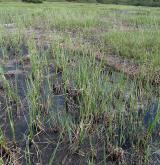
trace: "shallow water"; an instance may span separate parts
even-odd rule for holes
[[[12,89],[17,96],[18,100],[22,103],[17,107],[14,102],[11,106],[13,119],[15,131],[15,136],[17,141],[17,145],[21,147],[21,150],[26,144],[26,138],[28,134],[30,118],[29,109],[29,103],[27,97],[28,90],[27,85],[28,76],[30,73],[31,67],[29,70],[25,70],[22,64],[19,64],[18,61],[11,60],[7,63],[2,65],[4,72],[4,74],[10,85]],[[52,128],[55,123],[55,118],[56,120],[59,116],[62,118],[66,118],[70,121],[71,120],[78,120],[77,116],[75,116],[66,112],[66,96],[62,90],[57,94],[54,93],[53,88],[53,84],[57,83],[58,84],[62,84],[62,73],[55,73],[56,68],[53,63],[49,67],[49,74],[45,69],[44,72],[45,77],[41,83],[40,95],[39,98],[41,104],[47,106],[42,108],[42,113],[40,118],[44,128],[47,130],[50,128]],[[147,104],[140,102],[142,104],[141,108],[143,116],[144,127],[148,128],[154,122],[158,109],[158,99],[154,95],[151,100]],[[4,113],[5,105],[6,107],[6,102],[5,98],[0,99],[2,105],[3,103],[3,108],[0,109],[0,116],[3,120],[0,123],[3,125],[2,128],[6,137],[11,140],[13,139],[13,134],[12,136],[10,124],[8,117],[8,112]],[[121,74],[114,71],[110,73],[106,72],[101,76],[108,76],[110,82],[103,88],[106,92],[106,97],[108,91],[112,90],[114,86],[119,84],[120,80],[122,80]],[[131,90],[132,86],[130,86],[130,81],[126,87],[124,98],[124,106],[128,106],[127,103],[131,100],[129,100],[132,94],[130,90]],[[118,98],[117,93],[115,93],[115,100]],[[124,148],[129,146],[126,141]],[[136,104],[139,105],[138,97],[137,95],[137,100]],[[102,78],[100,81],[102,83],[105,79]],[[51,148],[52,152],[55,146],[52,146]],[[34,131],[35,135],[38,132]],[[56,136],[55,134],[51,136]]]

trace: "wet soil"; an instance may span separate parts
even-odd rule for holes
[[[68,116],[72,121],[76,119],[69,111],[68,115],[66,113],[69,108],[65,108],[75,99],[69,101],[65,99],[73,98],[71,94],[69,98],[66,94],[65,95],[61,77],[62,72],[59,68],[57,69],[53,63],[49,64],[48,67],[49,73],[44,73],[45,76],[43,81],[41,82],[40,93],[41,115],[39,124],[33,130],[34,135],[32,139],[28,139],[28,136],[30,124],[30,111],[31,111],[27,96],[28,90],[27,86],[29,81],[29,77],[31,74],[31,67],[29,56],[24,55],[24,57],[20,60],[12,58],[6,62],[1,62],[1,68],[3,68],[5,80],[9,83],[9,89],[7,88],[5,83],[1,80],[0,97],[0,122],[1,128],[5,137],[7,141],[8,149],[11,152],[5,156],[6,148],[3,152],[2,157],[6,157],[5,161],[11,161],[12,153],[15,153],[18,158],[18,162],[21,164],[27,164],[24,152],[28,146],[31,153],[32,163],[33,164],[39,163],[43,164],[47,164],[50,158],[52,153],[56,147],[57,143],[59,139],[59,133],[60,129],[58,125],[56,129],[54,125],[52,120],[52,116],[54,117],[59,116],[64,117]],[[35,143],[40,149],[41,154],[37,156],[37,152],[35,149]],[[7,92],[11,88],[11,95],[9,98]],[[46,146],[46,148],[43,143],[44,139],[48,139],[47,143],[44,142]],[[67,147],[64,143],[61,148],[62,149]],[[45,104],[49,100],[51,104]],[[12,124],[14,128],[14,132],[12,132]],[[46,157],[46,152],[50,153]],[[68,89],[69,92],[72,89]],[[41,142],[36,142],[39,140]],[[54,145],[52,144],[54,141]],[[42,160],[42,162],[38,161]],[[50,82],[50,84],[47,83]],[[63,152],[66,153],[66,151]]]
[[[10,50],[9,60],[0,63],[3,68],[5,80],[8,80],[10,88],[11,88],[13,97],[11,98],[7,95],[6,88],[2,81],[0,81],[0,125],[6,139],[8,149],[3,149],[2,156],[5,157],[5,162],[8,162],[7,158],[13,159],[20,164],[28,164],[30,160],[31,164],[48,164],[49,161],[52,164],[76,164],[88,164],[89,160],[93,160],[94,164],[105,164],[104,160],[105,154],[111,156],[106,158],[107,164],[124,164],[124,157],[131,160],[133,164],[136,164],[138,160],[135,156],[131,157],[127,152],[129,149],[130,144],[125,143],[123,148],[117,148],[110,144],[106,144],[106,138],[104,130],[95,132],[93,123],[93,128],[88,132],[92,132],[83,141],[83,143],[79,143],[75,137],[71,137],[72,143],[69,139],[69,137],[61,138],[62,127],[54,121],[54,117],[58,118],[60,116],[72,120],[75,124],[79,122],[79,118],[80,114],[76,98],[80,96],[80,92],[71,86],[69,86],[64,92],[62,77],[63,71],[53,63],[48,64],[49,72],[47,76],[44,70],[45,77],[41,83],[40,91],[41,117],[37,119],[37,125],[32,127],[33,131],[33,137],[29,139],[30,119],[30,106],[27,97],[28,90],[27,85],[29,77],[31,74],[32,67],[30,63],[30,58],[28,54],[27,48],[22,46],[22,52],[23,56],[22,60],[17,59],[13,49]],[[122,71],[127,74],[136,75],[139,71],[138,66],[127,61],[124,61],[118,57],[109,56],[106,60],[107,65],[114,67],[117,71]],[[142,120],[146,127],[152,123],[157,113],[158,107],[157,108],[158,103],[157,99],[152,100],[150,105],[147,105],[147,112]],[[12,132],[12,126],[13,122],[15,130],[14,135]],[[41,37],[40,37],[38,32],[38,37],[35,38],[38,42]],[[96,59],[101,60],[101,56],[97,55]],[[49,98],[51,104],[46,104]],[[99,123],[103,122],[103,118],[102,116]],[[30,153],[30,158],[27,154],[28,150]],[[51,84],[48,84],[48,78],[49,80]],[[13,116],[13,120],[9,119]],[[111,76],[110,79],[114,80]],[[11,151],[7,153],[9,149]]]
[[[132,61],[128,59],[125,59],[121,57],[115,55],[111,55],[107,56],[97,51],[96,55],[96,59],[99,60],[104,61],[106,64],[107,65],[111,67],[115,70],[126,74],[129,76],[136,78],[138,78],[139,77],[141,73],[141,69],[139,65]],[[25,29],[24,35],[29,36],[35,40],[38,47],[41,47],[41,45],[44,45],[44,48],[46,48],[46,50],[53,41],[53,33],[55,36],[58,32],[58,28],[57,30],[55,29],[51,31],[47,32],[43,29],[39,27],[34,29],[32,28]],[[93,29],[90,30],[90,32],[96,34],[96,35],[91,36],[91,38],[84,39],[83,38],[85,46],[87,43],[90,47],[91,44],[96,44],[98,36],[98,35],[102,33],[103,35],[103,29],[96,28],[96,31]],[[75,44],[76,46],[76,36],[80,34],[78,32],[75,28],[75,30],[66,30],[65,33],[69,35],[71,35],[70,36]],[[158,86],[160,85],[160,73],[158,72],[156,73],[155,73],[151,81],[152,84]],[[16,31],[17,29],[15,25],[16,24],[5,24],[4,26],[9,33],[12,33]],[[22,51],[22,54],[28,54],[27,49],[24,44],[21,47]],[[118,10],[115,12],[121,12],[126,14],[126,13],[130,11],[124,11]],[[3,50],[0,49],[0,56],[3,55],[1,54]],[[70,49],[70,48],[65,47],[68,45],[64,45],[65,48]],[[12,55],[14,51],[15,50],[9,52],[11,52]],[[63,44],[63,39],[62,41],[62,46]]]
[[[40,92],[41,90],[42,115],[41,120],[37,128],[34,128],[34,135],[32,139],[28,139],[29,120],[29,107],[27,99],[27,84],[26,84],[29,73],[30,75],[31,66],[29,62],[29,57],[25,57],[23,63],[17,60],[11,60],[7,63],[3,65],[5,78],[7,79],[9,83],[11,88],[18,98],[18,102],[15,100],[9,100],[2,82],[2,87],[0,93],[1,106],[0,115],[1,117],[0,124],[8,143],[8,147],[11,149],[10,154],[15,153],[16,157],[18,157],[18,162],[21,164],[27,164],[28,159],[24,158],[24,150],[28,148],[30,152],[30,156],[32,164],[46,164],[52,160],[52,164],[75,164],[75,162],[79,164],[87,164],[88,158],[92,159],[95,164],[104,164],[104,158],[103,156],[105,152],[112,153],[110,157],[106,158],[106,161],[111,164],[123,164],[123,149],[129,148],[130,144],[126,144],[122,150],[120,147],[118,150],[112,146],[111,151],[107,150],[109,144],[105,144],[104,133],[103,131],[101,136],[94,131],[89,136],[89,138],[84,139],[83,144],[77,144],[76,139],[71,139],[73,140],[72,145],[69,140],[68,137],[61,139],[60,133],[62,128],[52,120],[51,116],[61,116],[68,117],[68,120],[72,120],[76,123],[79,119],[79,115],[78,109],[76,109],[77,102],[76,101],[76,97],[80,93],[71,87],[68,87],[67,91],[68,92],[64,93],[63,83],[61,78],[62,74],[62,71],[56,73],[55,70],[61,70],[56,68],[55,64],[51,64],[48,66],[50,71],[49,75],[46,76],[47,78],[42,81]],[[144,123],[146,126],[151,123],[154,119],[156,115],[157,107],[157,102],[155,99],[148,108],[147,112],[144,118]],[[9,119],[9,115],[12,115],[15,131],[15,142],[13,141],[14,137],[12,133],[11,126],[11,122]],[[52,103],[48,106],[50,107],[45,107],[48,97]],[[53,83],[52,89],[49,88],[48,79]],[[92,146],[90,146],[90,141],[92,141]],[[109,77],[113,80],[113,76]],[[126,159],[129,155],[125,155]],[[134,158],[132,158],[132,162],[134,162]],[[56,149],[55,155],[53,154]],[[104,145],[106,147],[104,150]],[[14,149],[17,148],[17,151]]]

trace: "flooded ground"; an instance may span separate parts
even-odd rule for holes
[[[60,116],[77,123],[79,122],[79,111],[76,112],[76,106],[80,106],[74,101],[72,94],[70,97],[64,90],[62,76],[63,72],[59,71],[57,72],[56,66],[52,63],[48,65],[48,68],[44,68],[44,77],[40,84],[39,99],[39,103],[42,109],[37,114],[37,126],[32,125],[33,133],[33,139],[28,139],[28,137],[30,126],[30,116],[32,111],[28,97],[29,90],[33,90],[29,88],[31,81],[30,76],[33,80],[32,73],[32,67],[30,63],[30,56],[26,56],[24,52],[24,56],[21,61],[16,59],[12,58],[2,65],[1,66],[1,70],[3,70],[3,74],[10,88],[15,96],[12,97],[17,100],[11,100],[7,95],[4,82],[1,82],[1,124],[4,135],[10,143],[15,136],[16,147],[19,151],[18,155],[21,157],[19,161],[21,163],[25,161],[23,153],[27,146],[30,148],[31,156],[31,161],[33,165],[39,162],[39,155],[41,158],[41,164],[44,164],[49,161],[52,156],[52,151],[56,148],[61,136],[59,132],[59,125],[55,126],[55,116],[59,117]],[[82,156],[88,151],[84,151],[90,148],[88,145],[89,139],[86,138],[84,144],[80,148],[80,153],[76,153],[72,154],[70,150],[75,150],[74,145],[72,149],[67,139],[59,144],[57,151],[54,156],[54,158],[57,164],[62,162],[72,164],[74,164],[74,160],[78,161],[81,164],[85,164],[87,160]],[[142,96],[137,95],[137,100],[135,103],[137,104],[139,111],[139,118],[144,126],[144,131],[150,128],[155,120],[158,110],[158,101],[159,101],[157,96],[152,96],[150,102],[146,103],[144,98],[144,103],[138,99]],[[106,87],[106,95],[108,90],[109,90],[118,83],[121,73],[113,71],[107,67],[103,73],[100,81],[104,81],[104,77],[108,77],[110,81]],[[99,148],[98,155],[96,159],[96,163],[101,162],[101,158],[103,147],[105,143],[101,138],[100,142],[98,135],[94,134],[91,137],[94,142],[93,143]],[[126,87],[125,94],[122,99],[124,105],[129,114],[130,108],[130,86]],[[159,136],[157,130],[159,127],[156,122],[156,127],[152,131],[153,136]],[[124,149],[128,149],[130,145],[129,139],[125,139],[127,140],[123,145]],[[118,98],[120,94],[115,91],[115,98],[119,99]],[[12,130],[12,125],[14,122],[14,136]],[[74,112],[69,112],[71,106]],[[103,119],[101,118],[99,122],[101,123]],[[8,119],[12,116],[12,120]],[[133,80],[129,80],[130,82]],[[37,153],[36,155],[33,153]],[[120,131],[119,134],[120,137]]]
[[[93,4],[86,10],[82,9],[78,4],[68,11],[60,4],[53,10],[50,6],[46,6],[46,13],[42,14],[44,9],[43,7],[37,8],[36,12],[32,11],[32,7],[26,8],[25,11],[18,9],[18,11],[27,15],[17,16],[13,18],[10,14],[6,15],[3,7],[2,11],[6,17],[6,21],[0,18],[1,23],[0,58],[0,157],[4,164],[50,164],[48,165],[57,164],[109,164],[113,165],[120,164],[124,165],[129,164],[137,165],[146,164],[158,165],[160,161],[159,148],[160,125],[159,124],[159,70],[158,66],[159,62],[157,53],[159,49],[158,45],[156,47],[149,42],[148,35],[139,38],[142,28],[144,32],[149,29],[140,25],[144,20],[138,17],[150,14],[143,8],[140,10],[132,9],[132,10],[114,6],[105,6],[101,5],[94,8],[96,12],[92,13]],[[144,26],[153,29],[147,24],[152,23],[149,17]],[[60,10],[61,17],[55,17]],[[135,39],[131,34],[136,32]],[[154,24],[152,24],[153,28],[157,30]],[[13,6],[11,13],[15,10]],[[84,16],[80,16],[83,12]],[[157,77],[156,82],[154,77]]]

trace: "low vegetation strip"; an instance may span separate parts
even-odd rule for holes
[[[144,6],[159,7],[160,5],[160,4],[159,0],[7,0],[8,1],[11,2],[16,2],[18,1],[27,2],[31,3],[29,2],[36,3],[41,3],[45,1],[52,2],[74,2],[89,3],[95,3],[110,4],[125,5],[131,5],[140,6]],[[0,0],[0,2],[6,2],[6,1],[6,0]]]

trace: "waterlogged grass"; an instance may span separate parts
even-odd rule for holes
[[[0,103],[0,123],[1,127],[0,134],[0,163],[5,164],[9,163],[12,164],[70,164],[106,164],[110,163],[117,164],[155,164],[160,161],[158,152],[160,146],[158,141],[159,137],[159,109],[160,105],[159,98],[159,85],[152,84],[151,81],[160,71],[159,40],[159,32],[158,27],[159,11],[154,8],[135,7],[106,5],[67,3],[46,3],[37,6],[33,4],[13,3],[4,3],[0,4]],[[115,70],[113,66],[110,68],[103,58],[113,56],[115,56],[122,60],[131,61],[140,67],[141,73],[141,77],[131,77]],[[98,55],[104,55],[98,61],[95,57]],[[155,18],[154,21],[150,18]],[[135,21],[136,18],[139,22]]]

